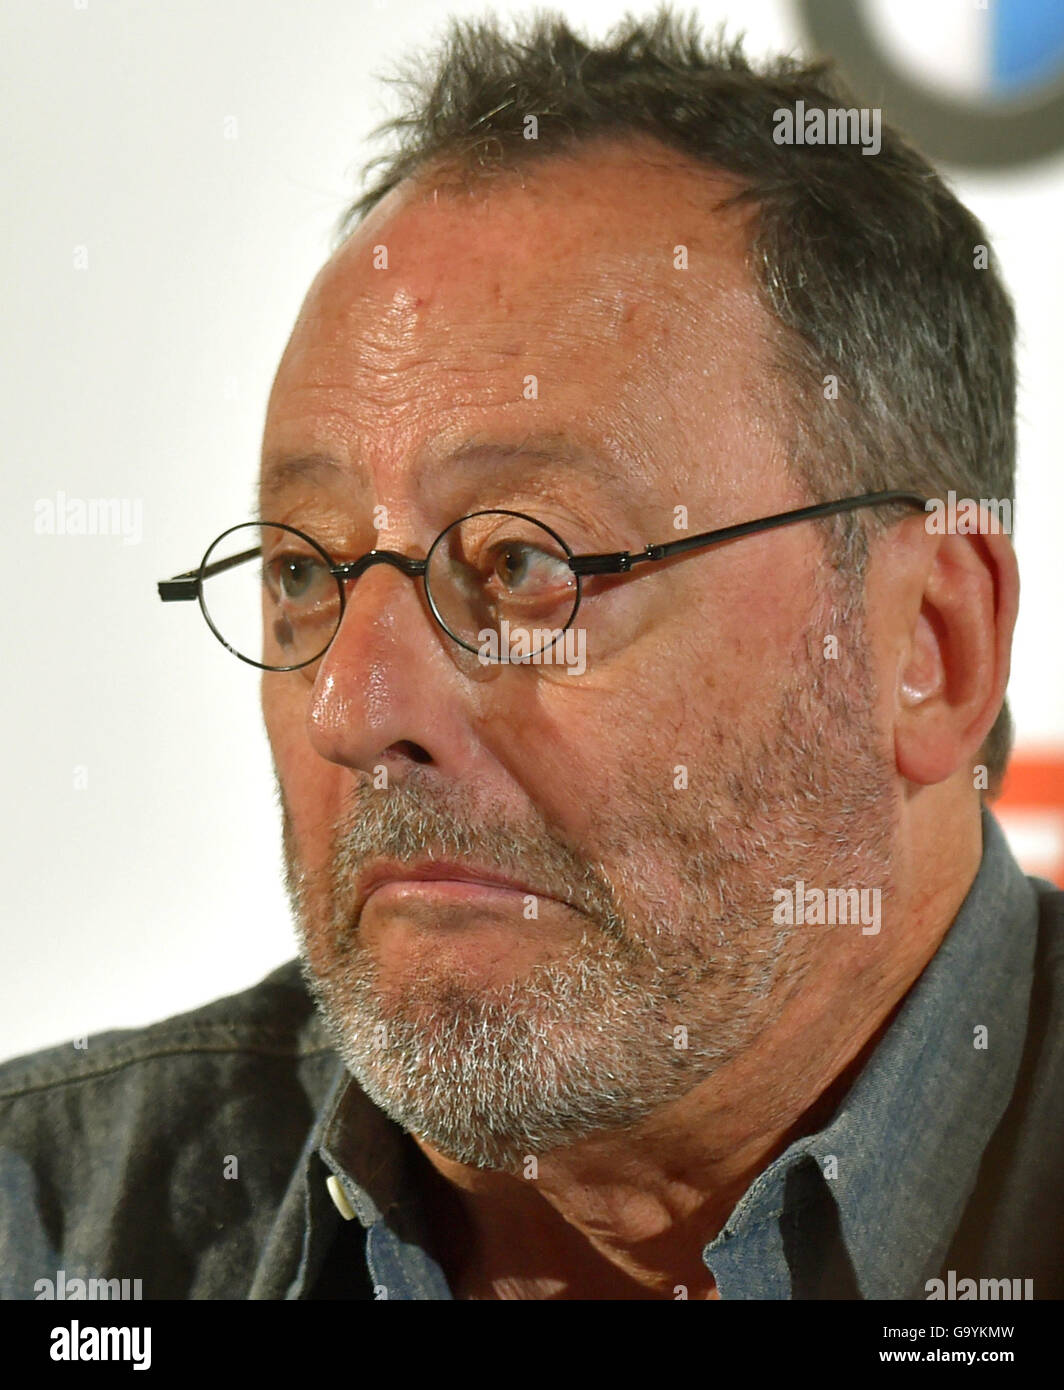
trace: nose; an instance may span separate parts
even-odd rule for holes
[[[442,644],[448,640],[431,616],[424,593],[424,561],[411,560],[395,552],[377,551],[346,567],[346,608],[336,634],[316,669],[308,717],[310,744],[320,756],[332,762],[377,777],[385,767],[389,781],[412,763],[430,763],[449,776],[468,775],[473,743],[459,670]]]

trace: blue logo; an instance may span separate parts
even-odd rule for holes
[[[955,165],[986,169],[1014,167],[1057,154],[1064,148],[1064,0],[986,0],[985,8],[973,1],[969,17],[971,48],[980,56],[971,89],[960,95],[944,81],[938,84],[924,63],[919,74],[887,48],[869,17],[865,0],[795,0],[812,47],[821,55],[835,59],[841,74],[859,99],[882,107],[891,123],[905,132],[927,155]]]
[[[1064,4],[1059,0],[988,0],[987,11],[974,10],[974,14],[989,26],[987,49],[990,59],[990,86],[992,94],[1005,99],[1028,95],[1036,90],[1059,82],[1064,71]]]

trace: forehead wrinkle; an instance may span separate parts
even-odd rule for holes
[[[341,249],[316,283],[311,320],[299,354],[303,366],[339,385],[337,378],[356,375],[382,402],[405,381],[433,373],[478,376],[525,354],[545,371],[548,362],[588,353],[589,340],[612,349],[619,375],[629,377],[633,370],[653,371],[661,349],[689,336],[693,344],[708,333],[730,338],[730,306],[746,270],[720,261],[716,237],[685,233],[699,266],[678,274],[672,263],[673,237],[645,235],[633,245],[616,245],[616,228],[599,222],[560,251],[556,239],[525,220],[513,236],[508,215],[513,208],[495,203],[490,256],[479,237],[471,249],[469,236],[452,245],[465,217],[427,239],[417,208],[402,208],[387,229],[392,268],[384,275],[371,267],[357,233]]]
[[[469,321],[483,343],[494,308],[512,311],[514,298],[530,291],[528,305],[541,311],[538,332],[543,333],[542,306],[560,300],[557,313],[548,315],[548,335],[555,322],[594,310],[604,314],[610,335],[625,318],[624,300],[644,294],[652,281],[651,302],[670,314],[704,322],[713,312],[713,290],[753,286],[746,264],[750,236],[743,209],[720,209],[720,195],[736,191],[737,180],[711,170],[652,139],[625,134],[584,146],[573,158],[551,158],[523,169],[520,185],[494,185],[482,198],[426,199],[447,164],[429,167],[394,191],[386,214],[352,233],[331,263],[340,283],[326,275],[330,318],[359,310],[359,303],[377,306],[362,336],[401,347],[442,309],[457,325]],[[661,196],[634,227],[628,205],[632,175],[649,176]],[[370,267],[369,249],[383,241],[391,258],[385,277]],[[692,268],[678,275],[671,263],[676,241],[691,248]],[[695,261],[708,282],[695,287]],[[509,334],[515,325],[508,313],[503,325]]]
[[[646,482],[644,461],[631,457],[621,457],[616,450],[601,446],[589,446],[563,433],[531,434],[518,441],[484,439],[485,431],[461,441],[442,455],[436,447],[423,450],[416,459],[412,475],[418,482],[427,473],[436,477],[441,464],[457,465],[474,472],[487,473],[501,464],[504,472],[511,473],[519,466],[537,468],[543,472],[558,465],[590,477],[601,489],[617,496],[623,495],[629,482]]]
[[[540,320],[545,301],[570,315],[597,308],[609,321],[621,316],[628,300],[646,291],[651,274],[658,269],[655,297],[671,300],[675,309],[687,298],[691,275],[677,276],[672,264],[674,233],[646,234],[633,244],[618,244],[618,229],[609,218],[586,225],[568,209],[571,234],[561,246],[556,231],[530,223],[523,200],[490,202],[485,226],[465,212],[454,211],[445,228],[426,224],[416,205],[399,208],[388,226],[389,270],[370,269],[367,246],[357,234],[339,250],[319,278],[315,298],[323,323],[359,337],[371,351],[409,346],[414,336],[442,313],[460,322],[471,320],[481,333],[495,317],[502,328],[510,329],[515,298],[526,293],[528,305]],[[696,249],[710,280],[719,279],[715,240],[686,227],[683,240]],[[356,322],[368,311],[368,322]]]
[[[576,409],[595,437],[624,446],[610,451],[610,480],[634,476],[644,459],[653,464],[663,438],[680,424],[674,405],[711,386],[726,404],[736,404],[731,378],[755,344],[759,305],[743,256],[732,263],[726,253],[737,232],[725,219],[710,218],[684,185],[669,184],[670,200],[681,204],[678,230],[653,217],[634,243],[617,245],[618,225],[612,195],[602,197],[604,215],[571,219],[569,203],[559,205],[565,222],[581,229],[559,249],[557,238],[528,218],[526,197],[493,199],[476,222],[477,237],[469,237],[470,217],[438,219],[430,237],[416,209],[402,206],[361,242],[356,231],[317,280],[312,319],[298,347],[285,396],[313,395],[347,424],[337,441],[343,456],[359,457],[355,442],[398,430],[412,444],[423,429],[426,408],[469,430],[469,411],[500,410],[501,443],[512,455],[510,365],[524,357],[540,377],[560,374],[558,400]],[[369,242],[387,242],[392,266],[385,277],[369,267]],[[684,430],[683,452],[698,456],[706,447],[701,425]],[[681,274],[672,269],[673,242],[688,243],[694,264]],[[443,398],[426,403],[425,383],[439,377]],[[544,204],[556,203],[559,190],[546,186]],[[595,365],[586,383],[590,349]]]

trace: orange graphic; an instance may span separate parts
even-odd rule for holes
[[[1026,873],[1045,878],[1064,888],[1064,749],[1043,751],[1021,748],[1010,760],[1001,795],[992,804],[992,810],[1000,822],[1016,858]]]

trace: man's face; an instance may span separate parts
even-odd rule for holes
[[[641,1120],[768,1035],[811,971],[827,982],[862,964],[833,934],[773,924],[774,890],[796,877],[831,885],[886,882],[891,818],[886,733],[856,632],[825,662],[824,636],[839,631],[816,527],[801,524],[609,579],[587,581],[575,626],[586,633],[586,670],[577,676],[561,665],[483,665],[434,623],[421,582],[378,564],[351,585],[342,626],[323,659],[300,672],[264,674],[263,704],[284,806],[286,855],[306,972],[348,1066],[374,1101],[439,1151],[474,1166],[507,1167],[588,1134]],[[664,151],[600,144],[578,161],[558,160],[493,181],[488,197],[406,184],[384,202],[316,278],[289,343],[271,397],[265,433],[262,517],[304,529],[342,562],[378,547],[421,558],[448,523],[486,507],[529,513],[548,523],[576,553],[631,550],[803,503],[784,470],[783,421],[766,370],[771,329],[746,270],[748,236],[737,217],[711,208],[731,188],[685,168]],[[334,465],[283,464],[326,455]]]

